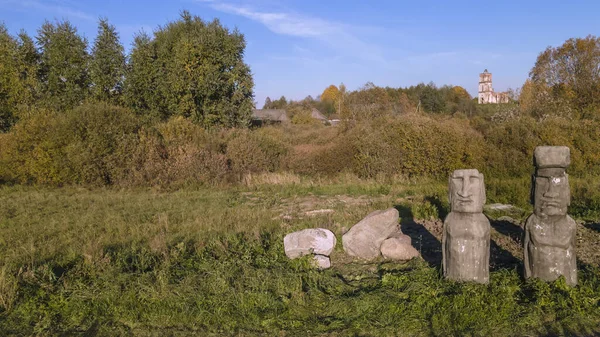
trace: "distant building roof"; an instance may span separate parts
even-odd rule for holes
[[[285,109],[254,109],[252,112],[252,119],[257,120],[264,121],[285,122],[289,122],[290,120]]]
[[[311,115],[312,118],[317,119],[322,121],[326,121],[329,119],[323,115],[318,109],[314,108],[312,108]]]

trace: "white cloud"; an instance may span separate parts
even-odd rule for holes
[[[355,32],[362,28],[332,21],[327,21],[323,19],[289,12],[282,12],[259,10],[243,5],[235,5],[230,3],[214,0],[197,0],[197,2],[206,4],[215,10],[244,17],[262,24],[276,34],[304,38],[314,39],[326,44],[333,49],[341,51],[346,55],[354,56],[366,60],[385,63],[381,50],[378,46],[369,43],[362,40]]]
[[[302,37],[317,37],[329,34],[337,28],[323,20],[314,18],[308,18],[290,14],[291,13],[266,12],[258,11],[245,7],[241,7],[226,3],[212,1],[210,6],[216,10],[232,14],[239,15],[264,24],[268,29],[278,34]]]
[[[88,21],[95,21],[98,19],[94,16],[89,14],[71,7],[73,5],[65,6],[65,2],[50,1],[46,2],[26,0],[22,1],[6,0],[2,0],[0,4],[12,6],[14,8],[18,8],[30,10],[35,10],[48,13],[51,13],[69,18],[75,18]]]

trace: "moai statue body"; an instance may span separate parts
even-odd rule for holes
[[[565,171],[570,162],[570,151],[568,147],[562,146],[539,146],[534,150],[534,162],[536,170],[532,180],[532,202],[534,206],[534,213],[529,216],[525,225],[524,256],[525,278],[536,277],[546,281],[556,280],[560,275],[564,275],[568,284],[574,287],[577,283],[577,274],[575,248],[576,232],[576,223],[567,213],[567,209],[570,203],[570,194],[568,176]]]
[[[475,169],[455,170],[449,178],[449,199],[451,210],[444,222],[442,243],[443,263],[443,273],[446,278],[459,281],[472,281],[486,284],[489,280],[490,236],[490,222],[482,213],[486,198],[483,175]]]

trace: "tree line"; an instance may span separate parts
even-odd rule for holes
[[[267,96],[263,108],[291,110],[292,115],[299,110],[316,108],[328,116],[338,117],[347,120],[366,120],[381,116],[391,116],[409,112],[422,112],[440,115],[454,115],[490,118],[495,121],[516,117],[525,116],[540,120],[550,116],[556,116],[571,119],[597,119],[600,111],[600,38],[591,35],[584,38],[570,38],[559,47],[548,47],[540,53],[525,82],[519,89],[508,89],[509,103],[496,105],[480,105],[463,87],[449,85],[437,86],[432,82],[427,84],[423,83],[403,88],[379,87],[370,82],[354,91],[349,91],[343,83],[338,86],[330,85],[315,99],[309,96],[299,101],[289,101],[283,96],[275,101]]]
[[[243,34],[236,30],[230,31],[217,20],[206,22],[184,10],[179,19],[155,30],[152,35],[142,32],[136,35],[131,52],[126,55],[115,27],[105,17],[98,21],[98,33],[91,46],[85,37],[79,34],[76,27],[67,21],[44,22],[33,39],[23,30],[16,36],[11,36],[5,25],[0,25],[0,131],[6,131],[19,120],[42,110],[66,112],[86,102],[104,102],[128,108],[142,116],[164,120],[172,116],[182,116],[204,127],[219,125],[228,127],[243,126],[248,123],[253,105],[253,81],[249,66],[242,61],[246,44]]]
[[[397,115],[414,112],[419,112],[443,115],[463,114],[469,116],[474,116],[482,113],[482,108],[477,103],[477,98],[473,98],[463,87],[448,85],[438,86],[432,82],[427,84],[423,83],[403,88],[381,87],[369,82],[356,90],[349,92],[343,83],[338,86],[334,85],[327,86],[316,99],[310,96],[298,101],[288,100],[283,96],[276,100],[267,97],[263,106],[266,109],[287,109],[292,116],[315,108],[331,118],[338,118],[346,120],[367,120],[379,117]]]

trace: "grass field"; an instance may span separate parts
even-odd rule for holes
[[[232,335],[297,336],[312,335],[353,336],[462,336],[587,335],[600,334],[600,251],[600,228],[596,211],[581,210],[574,216],[580,219],[578,233],[579,285],[571,290],[562,279],[552,283],[522,280],[521,225],[530,209],[525,198],[512,212],[487,211],[493,225],[490,285],[460,284],[443,280],[440,274],[441,244],[441,219],[447,211],[446,184],[433,181],[396,181],[391,183],[343,178],[325,181],[311,181],[290,177],[251,178],[245,186],[167,191],[146,189],[130,190],[66,188],[0,187],[0,335],[132,335],[137,336]],[[401,213],[401,228],[424,257],[403,264],[383,262],[364,264],[351,261],[342,253],[341,234],[371,211],[395,206]],[[307,259],[288,260],[283,253],[283,236],[291,231],[312,227],[328,228],[337,234],[338,244],[332,256],[332,269],[315,271]],[[521,200],[528,187],[519,181],[488,181],[488,203]],[[583,203],[574,198],[574,209]]]

